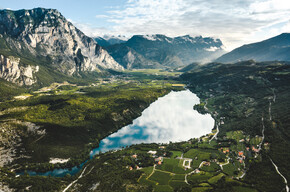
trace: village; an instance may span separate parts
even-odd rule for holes
[[[138,180],[139,183],[153,186],[156,191],[173,191],[173,188],[190,185],[196,187],[196,191],[205,191],[209,189],[222,178],[226,178],[227,182],[240,183],[245,175],[247,170],[247,163],[250,161],[260,161],[260,157],[259,153],[261,149],[262,137],[258,136],[252,137],[246,135],[241,131],[231,131],[221,138],[210,139],[216,135],[213,133],[209,134],[198,139],[192,139],[186,142],[163,144],[154,149],[145,152],[151,157],[154,166],[144,167],[140,166],[141,162],[140,161],[138,152],[134,153],[134,149],[130,157],[137,164],[126,166],[130,170],[139,170],[144,172]],[[262,146],[265,150],[269,150],[269,143],[264,143]]]

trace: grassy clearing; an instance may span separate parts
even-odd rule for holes
[[[228,164],[224,166],[223,167],[223,172],[231,176],[235,176],[235,172],[238,171],[237,167],[236,167],[231,163]]]
[[[149,166],[151,167],[146,167],[141,169],[141,171],[145,173],[146,176],[148,176],[152,173],[153,169],[153,166]]]
[[[156,192],[173,192],[172,186],[171,188],[169,185],[156,185],[154,188]]]
[[[157,185],[168,185],[169,183],[169,181],[172,177],[173,176],[169,173],[167,173],[156,170],[153,175],[149,178],[150,180],[155,181],[159,184]]]
[[[208,180],[208,183],[213,184],[215,184],[224,176],[226,175],[222,173],[219,174],[213,177]]]
[[[140,184],[149,185],[155,186],[157,183],[157,182],[150,180],[146,179],[147,177],[148,176],[144,175],[140,177],[142,178],[139,179],[139,182]]]
[[[172,180],[170,182],[169,180],[169,185],[173,188],[179,188],[184,186],[188,186],[184,181]]]
[[[209,187],[194,187],[196,188],[192,188],[192,192],[205,192],[213,188]]]
[[[204,166],[201,168],[203,171],[210,172],[215,172],[219,170],[220,168],[220,167],[217,163],[211,162],[210,166]]]
[[[211,153],[202,151],[203,150],[195,149],[190,149],[189,151],[184,154],[184,157],[193,159],[194,160],[199,160],[203,161],[205,160],[209,160],[210,158]]]
[[[195,184],[206,182],[209,181],[207,180],[213,176],[214,175],[208,172],[202,172],[198,174],[193,174],[187,177],[188,181],[189,181]]]
[[[171,158],[181,157],[182,153],[181,151],[172,151],[171,150],[172,154]]]
[[[170,172],[178,174],[183,174],[189,172],[188,169],[186,172],[182,167],[182,161],[178,159],[164,159],[162,164],[161,166],[157,166],[157,168],[161,170]]]
[[[185,174],[175,174],[174,176],[173,174],[172,180],[179,180],[184,181],[185,179]]]
[[[235,192],[257,192],[257,190],[252,188],[240,186],[234,186],[233,188]]]

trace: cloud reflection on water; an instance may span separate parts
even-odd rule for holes
[[[214,119],[209,114],[203,115],[194,110],[192,107],[200,102],[197,96],[188,90],[184,90],[186,91],[172,92],[165,96],[160,98],[149,106],[148,108],[144,110],[141,116],[133,121],[133,124],[124,127],[101,141],[99,149],[95,149],[91,155],[98,153],[100,151],[105,152],[112,149],[116,149],[134,144],[145,143],[167,143],[170,141],[174,142],[181,141],[185,141],[191,138],[196,138],[209,133],[214,126]]]

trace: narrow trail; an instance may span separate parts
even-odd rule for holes
[[[223,164],[219,164],[221,168],[221,170],[223,170],[223,166],[229,164],[230,160],[229,162],[230,158],[229,156],[227,159],[227,162]]]
[[[246,174],[246,170],[240,177],[236,177],[239,179],[243,178]]]
[[[217,140],[217,136],[219,132],[219,125],[217,123],[217,129],[216,127],[217,131],[213,137],[209,140],[209,144],[215,137]]]
[[[271,105],[272,105],[271,101],[269,101],[269,120],[272,121],[271,109]]]
[[[185,183],[188,184],[189,184],[187,180],[187,176],[188,176],[194,173],[196,171],[194,170],[189,173],[185,175]],[[199,166],[198,168],[201,168],[202,164],[206,162],[207,161],[202,161]]]
[[[271,158],[269,158],[271,162],[275,168],[278,174],[283,178],[284,182],[286,185],[285,190],[286,188],[286,192],[289,192],[289,189],[287,180],[280,172],[277,165],[273,162]]]
[[[259,145],[257,146],[259,146],[258,149],[260,152],[263,142],[264,142],[265,134],[264,136],[265,127],[264,123],[264,119],[263,115],[261,119],[262,123],[262,139]]]
[[[156,169],[155,170],[156,165],[154,163],[153,169],[151,173],[146,179],[150,178],[152,176]]]
[[[187,178],[187,176],[192,174],[193,172],[194,174],[194,169],[193,171],[185,175],[185,183],[189,185]]]
[[[62,191],[65,192],[75,183],[82,177],[87,167],[86,166],[78,178],[69,184],[69,185]]]

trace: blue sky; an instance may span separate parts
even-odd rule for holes
[[[196,35],[209,36],[219,38],[223,41],[227,49],[230,50],[241,45],[258,41],[277,35],[283,32],[290,32],[290,0],[189,0],[81,0],[0,0],[0,8],[4,9],[9,8],[13,10],[22,9],[29,9],[37,7],[52,8],[58,9],[62,14],[86,34],[90,36],[101,36],[107,34],[118,35],[149,34],[164,34],[170,36],[176,36],[189,34],[194,36]]]
[[[5,9],[9,8],[13,10],[24,9],[30,9],[38,7],[48,8],[52,8],[57,9],[67,18],[78,23],[84,23],[84,24],[88,23],[96,27],[107,27],[113,25],[102,18],[97,18],[96,15],[104,15],[109,11],[114,8],[121,8],[125,4],[126,0],[81,0],[83,1],[77,0],[0,0],[0,8]]]

